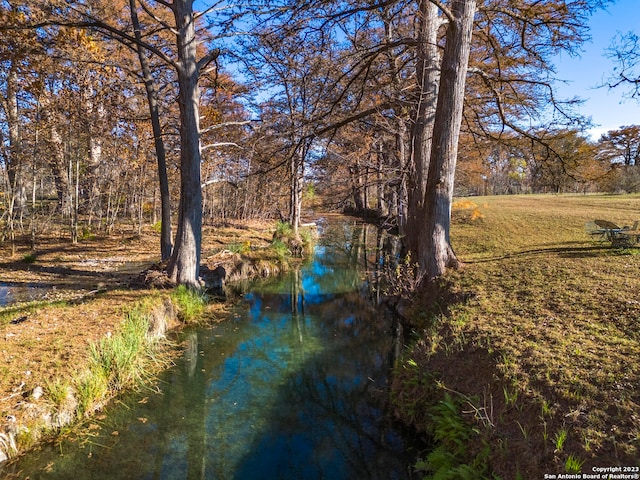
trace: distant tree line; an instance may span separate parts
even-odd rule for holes
[[[461,195],[540,193],[629,193],[640,192],[640,125],[631,125],[607,132],[596,141],[590,140],[586,134],[573,130],[564,130],[539,133],[540,138],[544,138],[549,148],[532,145],[530,139],[514,136],[512,141],[498,145],[488,142],[483,146],[475,142],[468,145],[463,142],[462,147],[464,153],[459,160],[456,194]]]

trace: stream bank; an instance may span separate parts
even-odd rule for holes
[[[6,304],[0,308],[0,337],[2,341],[0,352],[0,462],[32,447],[42,438],[52,435],[77,418],[76,398],[60,399],[60,386],[68,383],[88,366],[91,356],[91,346],[117,335],[134,306],[145,305],[154,338],[162,338],[166,330],[182,326],[168,293],[149,288],[141,282],[139,272],[154,263],[155,254],[150,254],[149,245],[159,244],[158,235],[151,230],[140,235],[132,235],[125,232],[107,237],[93,237],[74,245],[53,235],[39,242],[34,250],[27,240],[12,258],[8,252],[2,251],[6,260],[0,263],[0,281],[11,294],[4,296],[5,300],[29,299]],[[203,262],[213,267],[225,263],[236,278],[245,275],[266,274],[268,259],[263,258],[271,242],[274,229],[271,222],[245,222],[205,228],[203,232]],[[223,303],[213,303],[207,307],[206,315],[210,322],[222,318],[229,307]],[[149,375],[162,369],[164,364],[148,362]],[[159,344],[157,351],[169,356],[171,348]],[[254,268],[262,257],[262,271]],[[247,252],[240,251],[238,246],[250,246]]]
[[[360,263],[375,268],[378,251],[365,245],[380,238],[361,226],[352,224],[336,229],[337,250],[319,246],[313,261],[283,276],[252,283],[243,290],[243,299],[224,323],[184,331],[187,344],[181,360],[163,376],[158,389],[129,404],[129,419],[113,422],[104,416],[89,433],[89,457],[81,444],[77,461],[72,461],[76,447],[60,444],[66,459],[60,459],[55,447],[51,460],[41,460],[43,466],[52,465],[53,478],[64,478],[65,469],[83,464],[85,478],[104,478],[116,471],[125,479],[150,466],[158,472],[185,472],[183,462],[188,461],[188,471],[225,472],[222,478],[233,478],[231,472],[264,472],[266,467],[289,472],[297,479],[301,465],[305,465],[305,478],[364,478],[406,478],[409,464],[399,433],[389,429],[385,404],[386,378],[397,351],[388,313],[371,302],[370,275],[354,267]],[[144,451],[131,457],[130,447],[118,453],[129,437],[136,444],[145,443]],[[35,472],[27,466],[42,454],[38,453],[18,463],[20,471]],[[287,455],[277,455],[268,446],[283,443]],[[136,458],[155,457],[130,470]],[[169,453],[183,450],[187,451],[177,456]],[[169,433],[176,427],[180,433]]]

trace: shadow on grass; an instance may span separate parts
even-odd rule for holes
[[[20,261],[0,263],[0,271],[23,272],[19,275],[7,280],[3,280],[0,274],[0,307],[7,307],[24,303],[41,302],[54,302],[62,300],[74,301],[79,293],[81,299],[99,292],[103,292],[126,288],[132,290],[140,290],[146,288],[143,282],[136,281],[138,274],[148,268],[151,262],[126,262],[116,270],[102,271],[96,271],[60,266],[44,266]],[[67,295],[71,295],[72,299],[67,299]]]
[[[604,257],[625,254],[633,254],[640,251],[638,248],[615,248],[608,244],[594,245],[585,246],[584,243],[574,242],[563,246],[543,247],[530,249],[488,257],[462,261],[466,264],[477,264],[493,262],[510,259],[519,258],[534,257],[543,255],[554,254],[562,258],[571,258],[575,259]]]

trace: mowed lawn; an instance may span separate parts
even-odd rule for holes
[[[501,478],[544,478],[544,474],[575,472],[593,473],[593,467],[640,466],[640,248],[614,249],[609,242],[594,241],[585,231],[585,222],[601,218],[629,226],[640,219],[640,195],[532,195],[481,197],[461,200],[462,209],[454,209],[451,235],[453,247],[465,267],[449,276],[449,298],[439,302],[436,326],[430,323],[431,316],[415,313],[425,323],[417,330],[421,339],[409,354],[412,363],[405,366],[405,382],[401,403],[411,421],[433,432],[433,419],[414,403],[416,398],[422,398],[419,389],[430,382],[415,380],[420,374],[434,380],[438,392],[424,395],[424,411],[447,392],[457,403],[467,425],[476,429],[458,454],[469,462],[474,458]]]

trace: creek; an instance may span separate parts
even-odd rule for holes
[[[156,390],[128,396],[110,406],[104,416],[93,419],[79,435],[63,439],[55,445],[46,445],[7,466],[1,473],[18,478],[84,479],[385,479],[408,479],[411,460],[403,435],[388,415],[388,376],[400,344],[394,336],[393,320],[384,307],[376,306],[374,282],[383,262],[383,247],[391,242],[387,236],[370,226],[349,222],[328,226],[321,236],[312,258],[299,269],[281,276],[234,287],[241,291],[241,299],[226,322],[181,332],[184,350],[176,365],[161,376]]]

